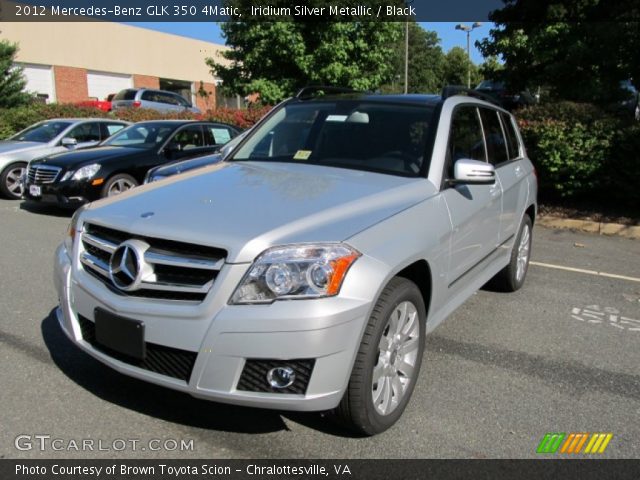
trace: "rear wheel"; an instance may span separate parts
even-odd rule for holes
[[[23,192],[23,185],[21,181],[21,177],[26,174],[27,163],[23,162],[17,162],[9,165],[4,169],[0,175],[0,191],[5,198],[14,199],[20,199]]]
[[[138,186],[138,182],[131,176],[127,174],[116,174],[107,181],[104,186],[102,190],[102,197],[110,197],[118,195],[137,186]]]
[[[390,281],[381,294],[369,319],[354,365],[346,392],[340,404],[333,413],[336,419],[348,428],[367,435],[372,435],[382,432],[392,426],[401,416],[412,394],[419,373],[424,347],[426,310],[420,290],[414,283],[404,278],[396,277]]]
[[[519,290],[524,283],[528,269],[531,251],[532,233],[532,222],[529,216],[525,215],[522,221],[519,232],[513,247],[509,264],[494,277],[491,281],[491,286],[500,291],[509,292],[513,292]]]

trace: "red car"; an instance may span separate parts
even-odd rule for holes
[[[88,107],[92,107],[97,108],[106,112],[112,111],[112,105],[111,101],[116,94],[109,94],[106,100],[99,100],[96,98],[89,100],[77,103],[78,106]]]

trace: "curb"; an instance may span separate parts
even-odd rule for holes
[[[554,216],[542,215],[535,220],[537,224],[548,228],[565,229],[575,230],[603,235],[614,236],[618,236],[633,239],[640,239],[640,226],[633,226],[621,224],[599,222],[583,220],[569,219]]]

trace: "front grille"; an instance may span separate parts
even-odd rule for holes
[[[80,259],[83,268],[117,294],[144,298],[175,301],[202,302],[213,285],[226,256],[226,252],[222,249],[176,241],[137,235],[93,224],[86,224],[81,239],[82,248]],[[121,243],[128,240],[140,240],[145,247],[144,262],[149,268],[145,270],[138,289],[127,291],[122,290],[114,285],[109,276],[109,264],[111,256]]]
[[[315,359],[282,360],[260,359],[247,359],[244,366],[237,388],[239,390],[255,392],[277,393],[300,394],[305,394],[315,363]],[[267,382],[267,374],[271,369],[278,367],[288,367],[292,368],[296,376],[294,382],[288,387],[281,389],[274,388]]]
[[[61,170],[60,167],[51,166],[47,165],[37,164],[38,165],[29,166],[27,175],[30,183],[37,184],[46,184],[53,183],[56,179]]]
[[[133,366],[188,382],[190,377],[197,357],[197,353],[164,346],[148,342],[146,342],[146,358],[143,360],[135,359],[103,346],[96,342],[95,333],[95,326],[94,322],[80,315],[78,317],[83,339],[93,347],[111,357]]]

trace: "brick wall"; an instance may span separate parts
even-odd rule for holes
[[[195,82],[196,102],[195,106],[203,112],[215,109],[216,105],[216,86],[212,83],[202,82],[203,89],[207,94],[206,98],[202,97],[199,93],[200,91],[201,81]]]
[[[133,77],[133,81],[134,87],[139,88],[144,88],[159,89],[159,78],[157,77],[144,75],[134,74]]]
[[[56,96],[57,103],[71,103],[84,101],[88,100],[87,70],[80,68],[61,66],[54,66],[54,72]]]

